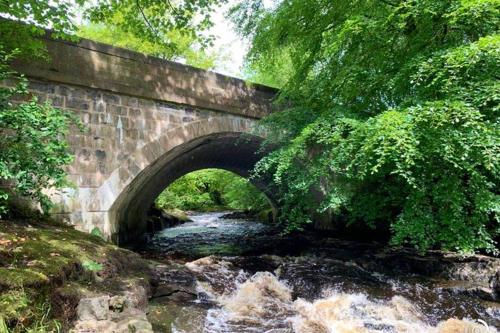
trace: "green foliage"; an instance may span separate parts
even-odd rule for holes
[[[51,28],[53,37],[62,37],[68,39],[75,39],[75,33],[78,29],[75,24],[75,16],[77,12],[91,23],[81,29],[80,33],[85,37],[95,37],[100,40],[146,53],[173,59],[181,55],[188,63],[201,68],[213,67],[214,56],[200,51],[213,43],[213,37],[205,32],[213,25],[210,19],[212,10],[227,0],[188,0],[179,2],[155,0],[119,0],[101,1],[69,0],[47,1],[18,0],[20,1],[0,1],[0,15],[13,21],[0,19],[0,27],[1,43],[6,51],[21,50],[20,56],[30,57],[44,53],[43,43],[37,38],[47,33],[43,28]]]
[[[0,316],[0,333],[9,333],[9,330],[6,323],[5,324],[5,320],[4,318]]]
[[[71,38],[69,33],[75,29],[73,22],[74,16],[74,11],[70,9],[77,4],[82,4],[85,0],[66,1],[68,0],[60,0],[56,2],[50,1],[42,1],[21,0],[17,1],[0,1],[0,16],[8,19],[0,18],[0,36],[2,36],[0,41],[1,51],[6,54],[10,54],[15,50],[16,56],[25,58],[40,57],[45,55],[45,49],[39,37],[46,34],[45,28],[50,27],[53,32],[50,34],[54,37]],[[19,21],[25,23],[20,25]]]
[[[92,260],[87,260],[82,263],[82,268],[83,266],[84,270],[92,272],[98,272],[102,270],[103,269],[103,265]]]
[[[91,231],[90,234],[97,237],[101,239],[105,239],[105,238],[102,232],[101,231],[98,227],[94,227]]]
[[[48,103],[39,104],[36,98],[27,99],[27,80],[10,71],[7,63],[16,53],[6,53],[0,46],[0,80],[9,80],[13,84],[9,87],[0,87],[0,133],[2,137],[0,144],[0,182],[7,182],[11,184],[10,188],[17,194],[31,198],[40,203],[44,209],[48,209],[51,204],[49,198],[43,191],[47,189],[60,187],[65,184],[65,172],[63,168],[72,161],[66,141],[61,139],[67,134],[70,116],[61,110],[54,108]],[[6,212],[8,193],[0,188],[0,214]],[[16,103],[12,100],[23,98],[28,101]]]
[[[29,302],[25,293],[24,290],[13,290],[0,295],[0,308],[2,309],[0,314],[0,318],[12,318],[16,316],[20,312],[27,308]],[[7,327],[4,321],[4,324],[0,326],[5,326],[5,331],[7,331]],[[1,327],[0,332],[2,332]]]
[[[249,211],[259,211],[267,208],[269,205],[265,196],[247,180],[228,171],[213,169],[205,169],[190,173],[178,179],[162,192],[156,201],[157,207],[165,209],[178,209],[185,210],[206,211],[220,209],[242,210]]]
[[[213,25],[210,19],[212,10],[227,0],[186,0],[182,1],[158,0],[111,0],[88,3],[85,9],[86,16],[91,22],[115,25],[126,33],[130,33],[139,38],[172,50],[172,52],[177,52],[178,46],[175,39],[171,39],[173,30],[174,31],[197,40],[203,48],[212,44],[213,37],[204,32]],[[117,22],[117,13],[120,17]]]
[[[170,47],[165,44],[156,43],[127,31],[120,27],[123,21],[123,15],[116,13],[111,23],[105,24],[100,24],[92,23],[79,27],[78,34],[81,37],[132,50],[146,54],[170,60],[178,61],[182,61],[189,65],[204,69],[210,69],[214,67],[217,56],[213,53],[207,53],[201,49],[201,46],[197,44],[197,39],[193,36],[181,33],[175,30],[170,31],[166,33],[165,39],[176,45],[175,48]]]
[[[65,183],[64,166],[72,161],[66,143],[63,139],[68,130],[70,119],[69,115],[62,111],[51,107],[49,103],[39,104],[35,97],[30,97],[27,92],[27,80],[10,69],[9,63],[13,60],[19,58],[31,59],[36,58],[46,58],[45,48],[39,37],[46,33],[43,27],[52,27],[54,37],[70,38],[69,34],[74,28],[70,7],[84,1],[59,1],[57,2],[20,0],[22,1],[0,1],[0,14],[12,20],[0,19],[0,81],[4,84],[0,89],[0,134],[2,138],[0,145],[0,184],[7,185],[14,193],[31,198],[41,203],[43,209],[48,209],[51,201],[42,190],[59,187]],[[7,211],[8,192],[0,188],[0,215]]]
[[[281,2],[267,10],[255,0],[239,6],[233,14],[243,33],[253,39],[247,62],[262,77],[272,77],[280,69],[273,65],[262,65],[280,56],[290,60],[283,68],[287,81],[283,86],[281,97],[283,112],[275,113],[260,124],[269,132],[268,141],[277,147],[257,165],[256,173],[271,173],[282,198],[282,221],[291,229],[303,228],[313,212],[328,212],[347,224],[364,223],[372,227],[391,224],[393,244],[410,243],[422,251],[436,247],[470,252],[480,249],[495,251],[495,239],[499,234],[499,162],[500,150],[498,113],[500,65],[500,3],[494,0],[448,1],[336,1],[296,0]]]

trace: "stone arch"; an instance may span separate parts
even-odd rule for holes
[[[219,168],[231,171],[246,178],[260,157],[258,153],[262,138],[251,133],[254,120],[227,116],[208,118],[168,130],[157,139],[138,149],[125,160],[95,192],[89,193],[86,210],[90,212],[103,212],[96,217],[103,219],[101,229],[116,242],[123,243],[136,239],[144,233],[146,227],[145,220],[147,210],[161,191],[177,178],[192,171],[205,168]],[[267,189],[264,181],[255,181],[255,185],[266,193]]]

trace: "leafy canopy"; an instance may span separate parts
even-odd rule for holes
[[[257,173],[271,172],[281,193],[283,209],[282,221],[292,229],[302,228],[311,221],[311,213],[320,212],[328,214],[341,225],[363,223],[373,227],[391,227],[394,244],[410,243],[422,251],[436,247],[470,252],[480,249],[495,250],[495,239],[499,234],[499,159],[500,154],[498,113],[499,107],[500,3],[495,0],[355,1],[292,0],[276,2],[272,8],[266,8],[257,0],[240,4],[232,13],[242,32],[252,40],[251,49],[247,57],[247,67],[261,78],[283,76],[281,99],[283,111],[270,116],[261,123],[269,133],[268,141],[278,147],[258,164]],[[288,59],[277,63],[275,59]]]
[[[181,46],[175,38],[171,38],[173,30],[198,41],[202,47],[212,45],[214,37],[205,32],[212,26],[211,15],[213,9],[227,0],[185,0],[181,1],[161,0],[104,0],[86,4],[85,9],[86,17],[92,22],[117,26],[125,32],[130,33],[142,39],[165,48],[170,48],[172,53]]]
[[[169,60],[180,61],[195,67],[205,69],[211,69],[215,67],[218,56],[214,53],[208,53],[202,49],[197,44],[195,39],[191,36],[179,33],[178,31],[170,31],[167,38],[175,44],[176,48],[167,47],[163,44],[157,44],[145,39],[138,37],[132,33],[125,31],[116,24],[100,24],[90,23],[79,27],[77,34],[81,37],[108,44],[120,47]]]
[[[189,29],[183,25],[176,25],[171,22],[168,29],[158,29],[153,31],[151,27],[147,26],[150,32],[155,32],[155,34],[144,36],[140,27],[130,26],[129,17],[134,14],[139,16],[141,11],[133,13],[138,10],[137,6],[145,6],[134,1],[131,5],[125,6],[122,4],[110,12],[108,17],[98,23],[94,22],[90,22],[79,27],[77,32],[78,36],[121,47],[162,58],[182,62],[199,68],[210,69],[214,67],[220,55],[215,52],[207,52],[206,47],[210,42],[213,37],[209,36],[205,38],[199,34],[199,30],[188,31]],[[143,23],[149,25],[149,17],[156,17],[160,13],[150,10],[151,15],[143,17]],[[173,16],[175,11],[162,18],[162,22]],[[202,27],[197,26],[196,29],[205,29],[211,25],[208,22]],[[96,9],[92,9],[89,13],[95,13]],[[195,29],[195,27],[190,27],[190,29]]]

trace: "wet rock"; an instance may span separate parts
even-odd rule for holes
[[[123,291],[121,295],[101,295],[93,297],[82,298],[77,307],[77,319],[71,332],[76,333],[120,333],[139,332],[148,333],[153,332],[151,325],[148,321],[145,313],[148,303],[148,290],[138,282],[130,281],[127,285],[127,290]]]
[[[373,331],[390,332],[396,332],[394,328],[394,326],[386,324],[378,324],[368,323],[364,323],[364,327],[368,329]]]
[[[396,252],[388,254],[378,254],[372,255],[366,254],[355,259],[368,270],[381,272],[388,275],[393,275],[416,274],[428,278],[437,278],[452,281],[461,281],[470,283],[473,287],[458,287],[453,290],[457,293],[459,292],[486,300],[498,300],[500,293],[499,281],[500,271],[500,259],[496,258],[477,255],[473,255],[465,257],[457,255],[436,251],[428,254],[425,257],[403,252]]]
[[[192,272],[183,265],[175,264],[171,264],[169,265],[156,265],[154,268],[153,284],[158,285],[168,283],[168,285],[173,286],[178,289],[187,289],[192,290],[195,286],[196,281],[194,276]]]
[[[494,302],[498,300],[495,292],[493,289],[483,286],[478,285],[473,282],[467,281],[444,281],[439,283],[436,287],[436,291],[441,291],[447,292],[454,295],[462,295],[470,297],[477,298],[488,301],[492,301]]]
[[[117,321],[109,320],[103,320],[99,321],[91,320],[79,321],[72,332],[85,333],[128,333],[132,332],[139,333],[154,333],[151,325],[147,319],[145,313],[139,314],[127,314],[127,317]]]
[[[149,233],[153,234],[158,231],[165,229],[163,228],[173,227],[190,221],[187,215],[182,211],[178,210],[174,210],[168,211],[152,207],[147,214],[147,229]]]
[[[180,303],[184,303],[193,301],[197,299],[199,295],[191,293],[190,293],[180,290],[175,290],[167,294],[159,296],[156,300],[159,301],[164,301],[166,300]]]
[[[132,284],[129,290],[125,291],[123,296],[124,300],[123,304],[125,308],[135,308],[143,310],[146,309],[148,302],[148,293],[145,287],[141,285]]]
[[[182,265],[170,264],[172,265],[157,265],[154,270],[155,276],[152,297],[150,298],[160,301],[170,300],[176,302],[185,302],[194,300],[197,296],[196,284],[196,280],[192,272],[191,272]]]
[[[151,323],[148,320],[145,313],[141,313],[143,314],[127,318],[120,321],[116,324],[115,332],[120,332],[127,333],[131,332],[140,333],[152,333],[153,331]]]
[[[219,218],[224,219],[246,219],[252,217],[250,213],[249,212],[241,211],[235,211],[223,215]]]

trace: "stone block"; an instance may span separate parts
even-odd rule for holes
[[[178,115],[171,114],[170,116],[169,114],[169,122],[172,123],[177,124],[181,124],[183,121],[183,117]]]
[[[125,116],[118,116],[114,115],[112,116],[113,120],[113,123],[116,128],[119,128],[120,125],[122,129],[124,129],[129,128],[130,126],[129,118]],[[122,123],[121,124],[121,125],[118,124]]]
[[[117,95],[113,94],[105,93],[102,97],[105,103],[106,102],[108,104],[115,104],[119,105],[121,101],[120,97]]]
[[[57,107],[64,107],[64,96],[54,95],[52,94],[47,96],[47,100],[51,103],[52,106]]]
[[[136,150],[137,148],[137,142],[136,140],[128,139],[125,141],[124,148],[127,152],[128,151],[132,152]]]
[[[168,113],[157,113],[155,116],[156,119],[161,120],[168,121],[170,116]]]
[[[128,108],[124,106],[121,106],[113,104],[108,104],[106,109],[108,113],[110,113],[118,115],[124,115],[126,116],[128,112],[127,113]]]
[[[94,89],[88,89],[87,91],[87,95],[89,99],[93,101],[97,101],[102,100],[102,92],[98,90]]]
[[[90,124],[91,114],[87,112],[77,112],[78,116],[78,117],[83,124]]]
[[[130,107],[128,113],[129,117],[141,117],[142,113],[142,110],[140,108]]]
[[[66,108],[70,108],[78,110],[88,110],[90,109],[90,105],[88,101],[81,98],[75,97],[68,97],[66,101]]]
[[[139,131],[136,129],[127,129],[125,132],[126,137],[131,139],[134,140],[138,140],[139,136]]]
[[[87,149],[80,149],[77,153],[76,160],[80,163],[84,163],[89,162],[92,160],[92,156],[91,152]]]
[[[76,164],[75,171],[79,173],[79,174],[84,173],[86,173],[91,174],[96,172],[97,170],[97,161],[93,160],[92,161],[83,163],[79,163],[79,162]]]
[[[59,85],[58,93],[63,96],[79,99],[85,99],[86,97],[86,92],[84,89],[62,85],[60,87]]]
[[[100,99],[99,100],[95,100],[93,103],[93,111],[101,113],[106,112],[106,105],[104,101]]]
[[[139,102],[137,98],[136,97],[122,96],[121,99],[121,104],[125,106],[134,107],[136,107],[135,108],[139,106]]]
[[[130,128],[141,130],[146,128],[146,121],[144,118],[134,117],[129,117],[130,121]]]
[[[138,99],[138,106],[142,108],[146,108],[153,109],[156,107],[154,101],[147,99]]]
[[[100,185],[98,181],[96,173],[92,173],[82,174],[78,175],[77,185],[84,188],[87,187],[97,187]]]
[[[117,131],[115,127],[105,124],[101,124],[97,125],[90,125],[90,135],[102,137],[112,140],[115,136]]]
[[[30,81],[28,85],[28,90],[45,93],[51,93],[51,94],[55,93],[55,87],[56,86],[51,83],[47,82],[35,81]]]
[[[119,177],[121,182],[126,183],[130,177],[130,174],[126,168],[120,168],[119,171]]]
[[[98,124],[102,123],[102,119],[103,121],[101,114],[97,113],[87,113],[87,114],[89,117],[89,121],[88,123],[94,124]]]

